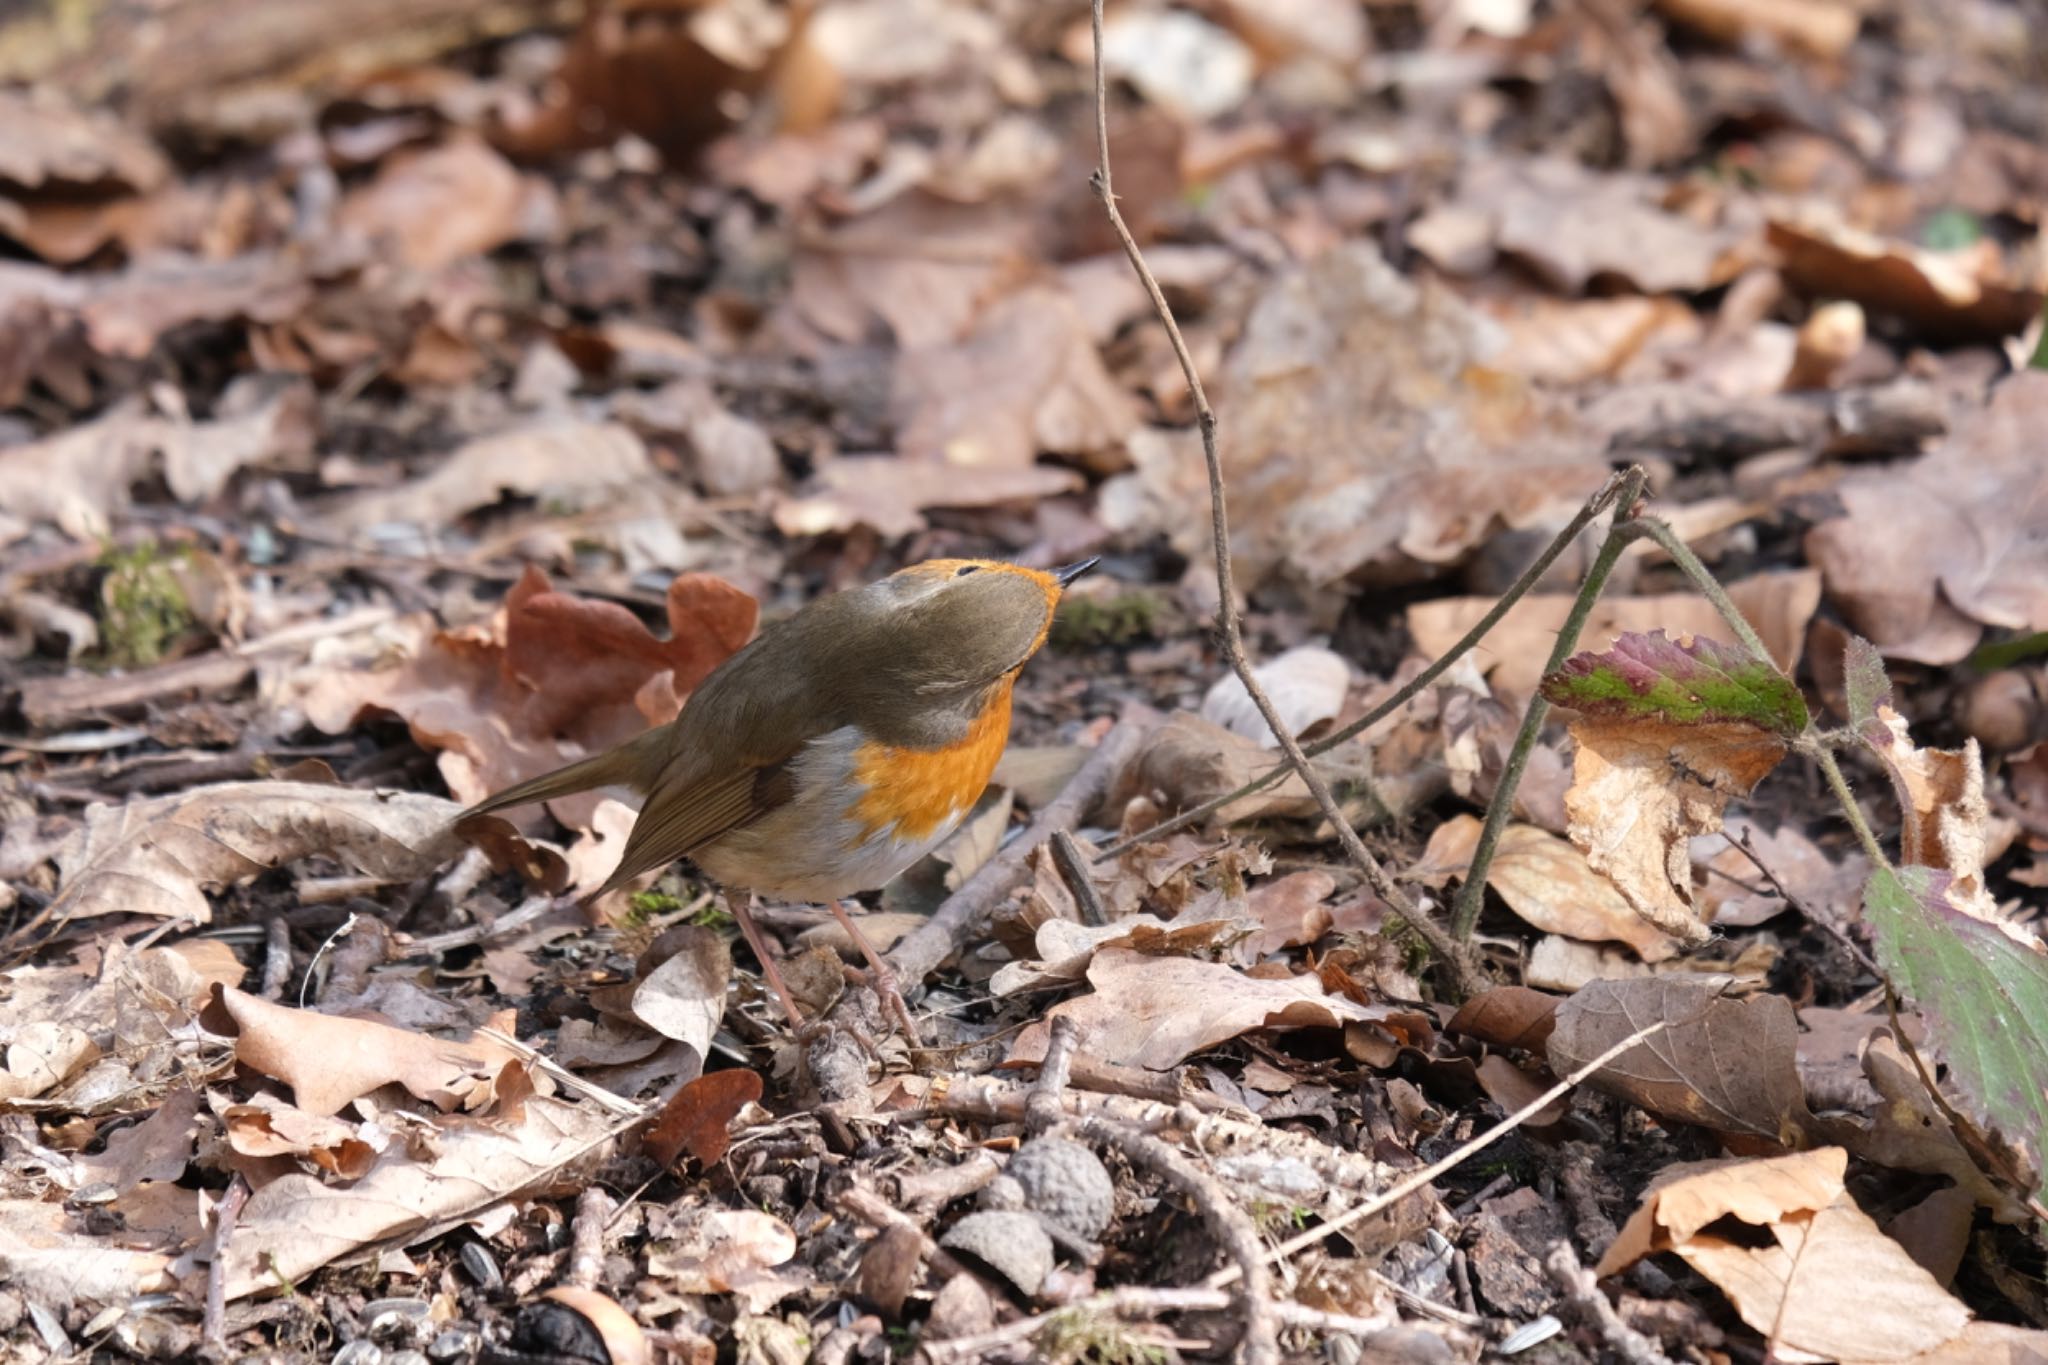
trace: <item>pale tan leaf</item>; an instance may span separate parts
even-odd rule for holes
[[[232,1299],[302,1281],[310,1272],[337,1259],[374,1246],[404,1247],[422,1242],[502,1202],[562,1188],[579,1188],[610,1153],[609,1118],[597,1109],[537,1098],[526,1101],[523,1119],[516,1123],[443,1120],[430,1145],[431,1158],[421,1162],[397,1147],[386,1152],[364,1178],[346,1187],[330,1186],[317,1177],[295,1173],[282,1176],[255,1192],[243,1211],[227,1260],[227,1295]]]
[[[359,873],[397,882],[424,875],[463,851],[449,824],[462,808],[444,798],[304,783],[258,781],[220,784],[119,807],[91,806],[82,831],[60,852],[61,893],[51,908],[60,920],[113,913],[140,914],[205,923],[212,913],[205,893],[313,853],[333,858]]]
[[[1350,666],[1342,656],[1316,645],[1293,648],[1254,669],[1254,676],[1292,737],[1339,715],[1350,686]],[[1278,742],[1241,681],[1232,673],[1218,680],[1206,694],[1200,711],[1203,718],[1269,749],[1278,749]]]
[[[1613,883],[1592,868],[1586,856],[1566,840],[1529,825],[1509,825],[1503,832],[1486,880],[1515,914],[1538,929],[1590,942],[1617,941],[1626,944],[1648,963],[1666,959],[1678,952],[1678,943],[1634,911]],[[1435,871],[1463,872],[1483,822],[1470,814],[1459,814],[1439,827],[1424,854],[1425,860]],[[1453,845],[1463,849],[1462,857],[1453,854]]]
[[[438,527],[471,510],[494,503],[504,493],[585,501],[642,492],[657,480],[642,440],[625,426],[552,416],[465,443],[429,474],[396,487],[362,494],[337,506],[328,517],[339,528],[358,531],[383,523],[403,523]]]
[[[47,1307],[62,1308],[75,1304],[100,1305],[125,1302],[139,1294],[172,1289],[171,1256],[152,1250],[130,1250],[86,1225],[91,1212],[41,1200],[0,1200],[0,1279]]]

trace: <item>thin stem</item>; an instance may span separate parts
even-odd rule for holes
[[[1802,741],[1798,747],[1818,766],[1841,807],[1844,815],[1875,868],[1890,868],[1890,863],[1861,810],[1832,750],[1821,744]]]
[[[1311,764],[1254,675],[1243,645],[1229,538],[1226,491],[1216,436],[1217,422],[1189,350],[1166,298],[1116,205],[1109,154],[1107,82],[1102,50],[1103,0],[1093,0],[1092,13],[1098,165],[1091,182],[1113,230],[1162,323],[1194,403],[1208,479],[1215,569],[1219,598],[1216,626],[1221,653],[1247,692],[1294,771],[1298,772],[1347,853],[1382,900],[1427,943],[1432,951],[1453,973],[1453,991],[1463,996],[1484,983],[1461,948],[1439,924],[1429,918],[1365,848],[1321,774]]]
[[[1487,873],[1512,812],[1514,796],[1551,707],[1539,693],[1531,698],[1488,807],[1482,831],[1454,903],[1451,925],[1452,936],[1461,944],[1469,942],[1483,906]],[[1613,523],[1584,579],[1554,643],[1544,673],[1555,672],[1571,656],[1598,597],[1640,522],[1626,519],[1648,478],[1641,466],[1632,466],[1620,480]]]
[[[1429,687],[1459,659],[1472,650],[1541,579],[1594,519],[1615,503],[1627,470],[1616,473],[1591,497],[1496,602],[1457,642],[1403,686],[1355,721],[1303,748],[1304,755],[1312,758],[1328,752],[1393,715]],[[1235,790],[1190,809],[1108,847],[1096,855],[1097,862],[1110,859],[1141,843],[1195,824],[1236,801],[1274,786],[1294,770],[1284,761]]]
[[[1774,663],[1773,656],[1719,582],[1669,524],[1658,518],[1644,517],[1636,521],[1637,534],[1648,537],[1667,553],[1674,562],[1707,598],[1745,647],[1761,660]]]

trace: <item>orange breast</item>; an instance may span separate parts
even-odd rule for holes
[[[854,754],[854,777],[863,790],[851,811],[860,828],[850,845],[859,846],[881,830],[893,828],[894,838],[906,842],[926,839],[979,798],[988,783],[1007,742],[1011,716],[1011,678],[1004,678],[997,686],[987,707],[957,744],[930,750],[902,748],[872,742],[861,744]]]

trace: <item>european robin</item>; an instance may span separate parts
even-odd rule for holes
[[[1091,559],[1049,573],[992,560],[940,559],[914,565],[864,587],[820,598],[764,632],[716,668],[691,695],[675,720],[615,748],[502,791],[471,808],[467,816],[611,785],[631,787],[646,797],[617,867],[593,898],[683,857],[726,889],[733,912],[794,1026],[800,1016],[751,913],[753,893],[828,904],[875,968],[875,983],[904,1027],[909,1023],[886,967],[838,903],[840,898],[880,887],[943,841],[981,796],[1007,743],[1014,680],[1045,640],[1062,591],[1097,562]]]

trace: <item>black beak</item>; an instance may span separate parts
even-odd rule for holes
[[[1099,561],[1099,556],[1090,558],[1053,570],[1052,575],[1060,587],[1064,589],[1077,579],[1091,571]]]

